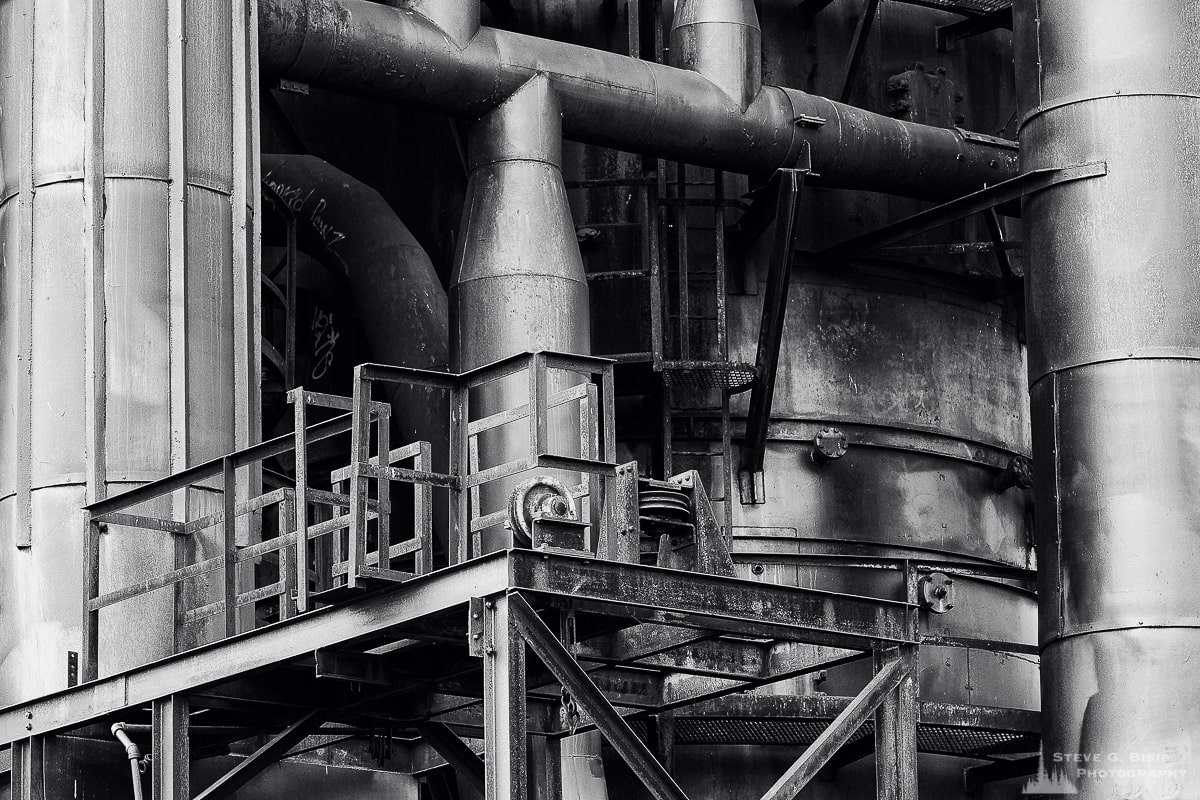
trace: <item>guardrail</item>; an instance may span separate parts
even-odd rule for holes
[[[284,619],[384,581],[398,582],[483,555],[480,531],[505,523],[505,511],[480,512],[480,489],[533,469],[562,470],[584,477],[570,492],[572,498],[585,499],[593,553],[608,530],[610,486],[616,476],[612,362],[605,359],[542,352],[522,354],[460,375],[366,363],[356,368],[352,398],[293,389],[288,395],[294,409],[294,432],[194,467],[87,506],[82,681],[98,676],[100,612],[151,592],[173,590],[173,652],[201,642],[183,641],[179,629],[217,615],[222,620],[203,634],[206,639],[229,637],[259,624],[241,610],[277,597],[277,618]],[[428,440],[391,447],[391,407],[372,395],[394,383],[427,387],[441,394],[446,404],[448,453],[439,454]],[[174,569],[115,588],[106,584],[129,569],[101,570],[103,562],[121,559],[119,538],[135,530],[158,532],[174,537]],[[479,436],[524,421],[528,432],[525,453],[502,464],[480,467]],[[579,425],[578,456],[550,452],[546,417],[577,408]],[[525,375],[527,403],[476,414],[484,386]],[[263,490],[264,461],[294,458],[294,481]],[[435,541],[435,492],[446,492],[444,541]],[[411,506],[411,522],[395,518],[396,495]],[[198,577],[220,572],[214,586],[197,585]],[[550,392],[552,372],[568,388]],[[445,473],[432,469],[442,454],[450,466]],[[313,473],[316,460],[341,463]],[[219,553],[193,561],[191,554],[207,549]],[[342,412],[310,425],[310,415]]]

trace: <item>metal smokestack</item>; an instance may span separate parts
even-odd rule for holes
[[[1015,8],[1027,117],[1020,132],[1023,170],[1107,161],[1107,177],[1060,185],[1024,199],[1023,214],[1029,263],[1029,352],[1036,479],[1044,745],[1047,769],[1059,768],[1089,798],[1192,796],[1200,784],[1200,685],[1194,674],[1200,659],[1200,609],[1194,595],[1200,565],[1200,179],[1197,132],[1200,128],[1200,3],[1195,0],[1022,0]],[[1077,754],[1098,754],[1101,764],[1078,762]]]

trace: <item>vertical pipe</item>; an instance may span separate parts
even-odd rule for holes
[[[700,73],[718,87],[744,111],[756,97],[762,85],[761,66],[761,29],[752,0],[682,0],[676,4],[670,32],[670,57],[672,66]]]
[[[451,330],[451,360],[455,371],[467,371],[524,351],[551,350],[580,354],[590,353],[589,293],[561,174],[561,115],[556,94],[548,78],[538,75],[473,124],[468,139],[470,170],[460,242],[450,288]],[[481,436],[478,444],[484,468],[527,455],[530,446],[527,424],[513,423]],[[525,376],[515,376],[492,385],[471,400],[473,419],[528,402]],[[569,408],[559,408],[548,419],[547,441],[552,451],[567,455],[578,455],[578,419]],[[480,493],[483,514],[504,508],[519,477],[486,486]],[[484,551],[508,546],[501,531],[484,535]],[[566,385],[552,377],[546,389],[552,394]]]
[[[1200,785],[1196,743],[1200,736],[1200,687],[1193,670],[1200,656],[1200,617],[1194,596],[1200,568],[1200,303],[1200,159],[1196,159],[1200,126],[1200,3],[1196,0],[1023,0],[1015,5],[1021,88],[1029,113],[1020,132],[1023,170],[1105,160],[1108,176],[1053,188],[1024,199],[1023,217],[1031,262],[1028,271],[1029,360],[1036,480],[1044,746],[1047,769],[1064,773],[1085,796],[1098,798],[1191,796]]]
[[[452,41],[461,48],[468,44],[480,27],[480,0],[398,0],[393,0],[388,4],[404,6],[425,17],[447,34]]]

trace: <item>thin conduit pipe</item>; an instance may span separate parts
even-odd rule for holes
[[[949,199],[1017,174],[1016,149],[985,137],[897,120],[792,89],[764,85],[743,112],[739,103],[702,74],[599,50],[483,27],[462,47],[420,13],[358,0],[258,0],[261,71],[335,91],[393,101],[439,113],[476,117],[497,106],[537,74],[547,75],[560,99],[565,138],[689,163],[755,174],[794,164],[806,141],[811,148],[815,185],[886,192],[928,199]]]
[[[133,742],[125,731],[126,725],[122,722],[116,722],[111,727],[111,732],[125,748],[130,766],[134,800],[143,800],[143,793],[141,783],[141,772],[140,768],[141,754],[137,745]]]

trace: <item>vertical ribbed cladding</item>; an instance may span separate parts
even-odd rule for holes
[[[523,351],[552,350],[577,354],[590,354],[589,293],[561,174],[561,116],[557,96],[548,78],[538,75],[472,125],[468,147],[470,169],[459,248],[450,287],[451,359],[455,371],[471,370]],[[528,428],[525,422],[504,426],[480,438],[481,465],[497,465],[528,454]],[[523,375],[496,382],[472,397],[472,418],[523,405],[529,400]],[[578,456],[578,415],[560,410],[549,418],[548,443],[554,453]],[[520,476],[493,484],[481,492],[481,514],[506,508],[509,493],[520,480]],[[505,531],[485,532],[484,551],[507,547]],[[548,384],[551,393],[565,386],[552,377]],[[561,476],[569,486],[578,482],[578,477]]]
[[[1040,630],[1046,766],[1062,766],[1084,794],[1099,798],[1192,796],[1200,785],[1196,742],[1200,737],[1200,688],[1192,667],[1200,657],[1200,610],[1194,595],[1200,569],[1200,304],[1200,61],[1200,3],[1195,0],[1021,0],[1015,7],[1026,117],[1021,133],[1023,170],[1104,160],[1107,176],[1058,186],[1025,199],[1023,216],[1030,257],[1028,307],[1040,575]],[[1103,753],[1105,773],[1086,773],[1096,765],[1056,762],[1054,754]]]
[[[672,66],[689,70],[705,76],[745,110],[757,95],[762,85],[761,29],[752,0],[683,0],[676,5],[670,32],[670,54]]]
[[[3,364],[0,374],[0,449],[4,454],[0,478],[0,609],[0,705],[66,685],[67,652],[81,650],[83,504],[245,444],[253,418],[252,263],[246,247],[254,225],[247,188],[253,142],[243,129],[251,109],[233,106],[247,101],[247,12],[245,0],[181,0],[78,4],[15,0],[0,6],[0,39],[7,78],[0,87],[3,162]],[[203,628],[174,632],[169,589],[101,613],[101,672],[149,660],[203,637]],[[104,545],[104,591],[171,569],[176,542],[161,534],[111,528]],[[194,512],[220,500],[211,492],[197,492],[189,501]],[[206,556],[214,551],[209,544],[193,542]]]

